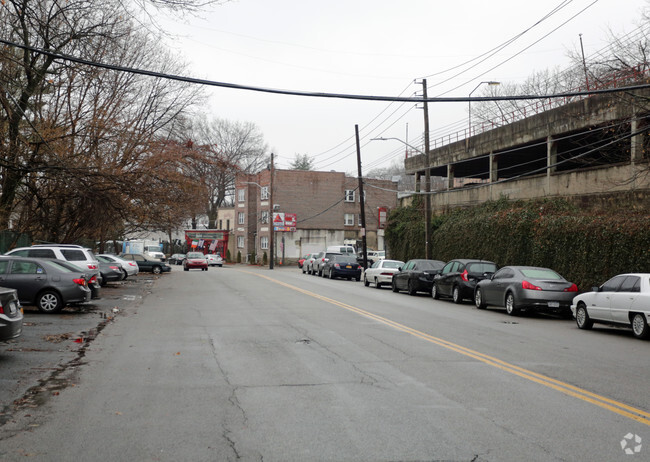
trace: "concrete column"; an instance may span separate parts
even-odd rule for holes
[[[631,159],[630,159],[633,164],[639,162],[643,159],[643,144],[644,140],[643,134],[637,134],[639,135],[632,136],[630,141],[631,143],[630,151],[631,153]],[[635,117],[631,122],[631,132],[633,133],[639,130],[639,120]]]
[[[453,188],[454,186],[454,166],[450,164],[447,167],[447,177],[448,179],[447,184],[447,188],[448,190]]]
[[[415,178],[415,191],[417,192],[421,192],[422,190],[422,184],[421,180],[422,176],[420,173],[416,173]]]
[[[494,152],[490,152],[489,155],[489,181],[490,183],[494,182],[498,180],[498,156],[495,155]]]
[[[557,160],[557,143],[551,136],[547,136],[547,176],[550,177],[552,173],[556,172],[557,168],[556,166]]]

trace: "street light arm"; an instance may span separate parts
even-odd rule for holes
[[[372,138],[371,141],[376,141],[374,140],[381,141],[394,140],[398,141],[402,143],[408,147],[418,152],[419,153],[425,155],[423,154],[426,154],[417,148],[402,140],[398,138],[393,137],[389,137],[383,138],[385,137],[382,137],[378,138]]]

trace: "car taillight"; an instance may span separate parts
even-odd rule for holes
[[[335,263],[334,266],[335,268],[339,268],[340,270],[340,264],[339,263]]]
[[[94,283],[98,282],[97,281],[96,275],[93,275],[88,282],[89,284]]]
[[[137,265],[133,262],[129,262],[127,263],[131,266],[135,266]]]
[[[96,270],[98,267],[97,265],[93,264],[88,264],[88,268],[92,270]]]
[[[578,288],[576,284],[572,284],[569,288],[565,288],[564,291],[565,292],[578,292]]]
[[[469,281],[468,276],[468,271],[465,269],[463,273],[461,273],[461,279],[466,282],[468,282]]]
[[[86,280],[83,278],[74,278],[73,281],[73,283],[83,286],[86,286]]]
[[[522,283],[522,287],[523,289],[534,290],[542,290],[541,288],[532,284],[525,280]]]
[[[119,271],[120,270],[119,267],[115,266],[111,266],[109,267],[115,271]]]
[[[4,309],[2,305],[0,303],[0,314],[5,314],[4,311]]]

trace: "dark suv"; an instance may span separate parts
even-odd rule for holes
[[[473,299],[474,295],[474,290],[478,281],[485,279],[491,276],[498,268],[496,264],[489,261],[469,259],[456,259],[450,261],[440,270],[435,274],[431,292],[432,298],[437,299],[440,297],[451,297],[454,303],[461,303],[463,299]]]
[[[323,272],[323,266],[332,256],[337,255],[342,255],[338,253],[322,251],[318,254],[313,262],[312,262],[310,270],[310,274],[315,275],[322,276]]]

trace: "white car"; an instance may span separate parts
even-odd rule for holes
[[[396,260],[390,260],[382,259],[374,262],[372,266],[364,271],[363,282],[366,287],[373,283],[376,288],[380,288],[383,284],[391,285],[392,283],[393,275],[398,272],[400,267],[404,266],[404,262]]]
[[[114,263],[118,264],[121,268],[124,274],[124,280],[129,276],[138,275],[139,269],[137,262],[133,261],[128,261],[121,258],[115,255],[107,254],[99,254],[95,256],[101,261],[104,261],[110,263]]]
[[[222,267],[223,263],[223,261],[222,257],[218,254],[206,254],[205,257],[207,261],[209,266],[217,266]]]
[[[594,287],[591,292],[584,293],[575,297],[571,306],[572,312],[577,324],[580,329],[591,329],[594,323],[601,323],[631,327],[636,338],[650,338],[650,328],[647,323],[650,318],[650,273],[632,273],[618,275],[612,278],[599,287]]]

